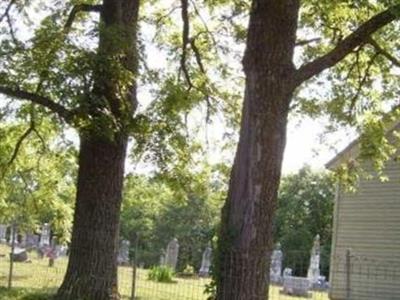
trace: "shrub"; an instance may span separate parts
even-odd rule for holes
[[[166,266],[155,266],[151,268],[148,274],[148,279],[153,281],[160,282],[168,283],[172,283],[173,281],[172,279],[174,274],[173,270],[170,267]]]

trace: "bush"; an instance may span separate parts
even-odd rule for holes
[[[151,268],[148,274],[148,279],[153,281],[160,282],[168,283],[172,283],[173,281],[172,279],[174,274],[173,270],[170,267],[166,266],[155,266]]]
[[[184,268],[183,272],[179,273],[178,275],[182,277],[192,277],[196,276],[194,267],[189,265],[186,265],[185,270]]]

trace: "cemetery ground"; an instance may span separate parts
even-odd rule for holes
[[[29,262],[21,263],[14,263],[12,286],[11,290],[7,289],[9,269],[9,259],[10,247],[0,244],[0,299],[9,300],[49,300],[61,283],[67,266],[67,258],[63,258],[57,259],[53,267],[49,267],[47,258],[40,259],[35,252],[29,252]],[[148,270],[142,269],[138,269],[136,279],[136,299],[141,300],[206,300],[207,296],[204,292],[205,285],[209,283],[210,279],[200,278],[184,278],[174,277],[174,283],[159,283],[148,280],[147,275]],[[123,300],[131,299],[132,279],[132,268],[128,266],[124,267],[119,267],[119,289]],[[270,300],[299,300],[303,298],[287,296],[280,293],[280,287],[276,286],[271,286],[270,291]],[[323,292],[319,293],[313,292],[311,299],[322,300],[328,300],[327,293]]]

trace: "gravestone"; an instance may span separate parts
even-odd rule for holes
[[[24,262],[28,260],[28,255],[26,249],[18,247],[15,247],[14,251],[9,255],[12,255],[13,262]]]
[[[13,242],[12,240],[14,236],[14,244],[17,245],[18,245],[18,233],[15,227],[14,226],[10,226],[9,245],[10,243],[10,246]],[[16,230],[15,234],[14,231],[14,230]]]
[[[67,255],[68,249],[68,247],[64,245],[58,245],[58,243],[55,247],[56,256],[58,257],[62,257]]]
[[[208,244],[208,245],[204,251],[202,257],[201,267],[199,271],[199,276],[201,277],[205,277],[209,276],[209,273],[212,260],[212,249],[210,244]]]
[[[26,236],[25,246],[28,248],[37,248],[39,245],[39,236],[35,234],[29,233],[27,233]]]
[[[276,248],[273,252],[271,257],[270,272],[270,282],[273,283],[278,284],[282,282],[282,268],[283,252],[282,254],[280,243],[277,243]]]
[[[284,275],[286,276],[283,276],[283,293],[288,295],[300,297],[308,297],[310,296],[309,292],[310,284],[308,278],[302,277],[297,277],[288,275]]]
[[[292,276],[293,271],[292,269],[287,267],[287,268],[284,269],[283,273],[283,277]]]
[[[175,238],[169,242],[167,247],[165,259],[165,265],[170,267],[171,269],[175,270],[177,264],[179,252],[179,244],[177,239]]]
[[[126,265],[130,262],[129,258],[130,242],[126,240],[122,240],[120,246],[118,256],[118,263],[122,265]]]
[[[0,243],[6,243],[6,239],[7,227],[9,226],[2,224],[0,224]]]
[[[314,243],[311,252],[310,259],[310,263],[307,274],[307,277],[310,283],[311,287],[317,287],[319,283],[320,273],[320,238],[318,234],[314,239]]]
[[[164,266],[166,264],[165,257],[165,250],[162,250],[162,254],[160,256],[160,266]]]
[[[51,245],[51,240],[50,242],[51,236],[51,229],[49,224],[48,223],[44,223],[41,230],[41,233],[39,245],[40,247],[49,246]]]

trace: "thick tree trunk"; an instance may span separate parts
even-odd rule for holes
[[[117,253],[118,249],[119,217],[127,141],[127,137],[119,137],[114,141],[103,140],[95,137],[81,137],[77,196],[69,261],[67,272],[63,283],[59,290],[57,299],[74,300],[82,299],[95,300],[103,300],[118,299],[117,278]]]
[[[136,40],[139,0],[103,0],[99,30],[99,43],[93,73],[94,84],[92,92],[81,104],[81,110],[87,117],[84,127],[80,128],[81,138],[77,195],[68,269],[63,282],[55,299],[66,300],[106,300],[119,299],[117,276],[117,259],[120,211],[125,159],[127,146],[127,131],[132,121],[136,103],[136,91],[137,57]]]
[[[266,300],[268,294],[269,268],[272,239],[272,222],[280,179],[283,154],[285,146],[287,117],[294,88],[292,78],[295,71],[292,61],[297,27],[298,0],[261,1],[254,1],[250,19],[246,52],[243,63],[246,76],[246,87],[239,143],[231,175],[228,197],[222,212],[222,221],[219,239],[216,277],[217,283],[217,300]]]

